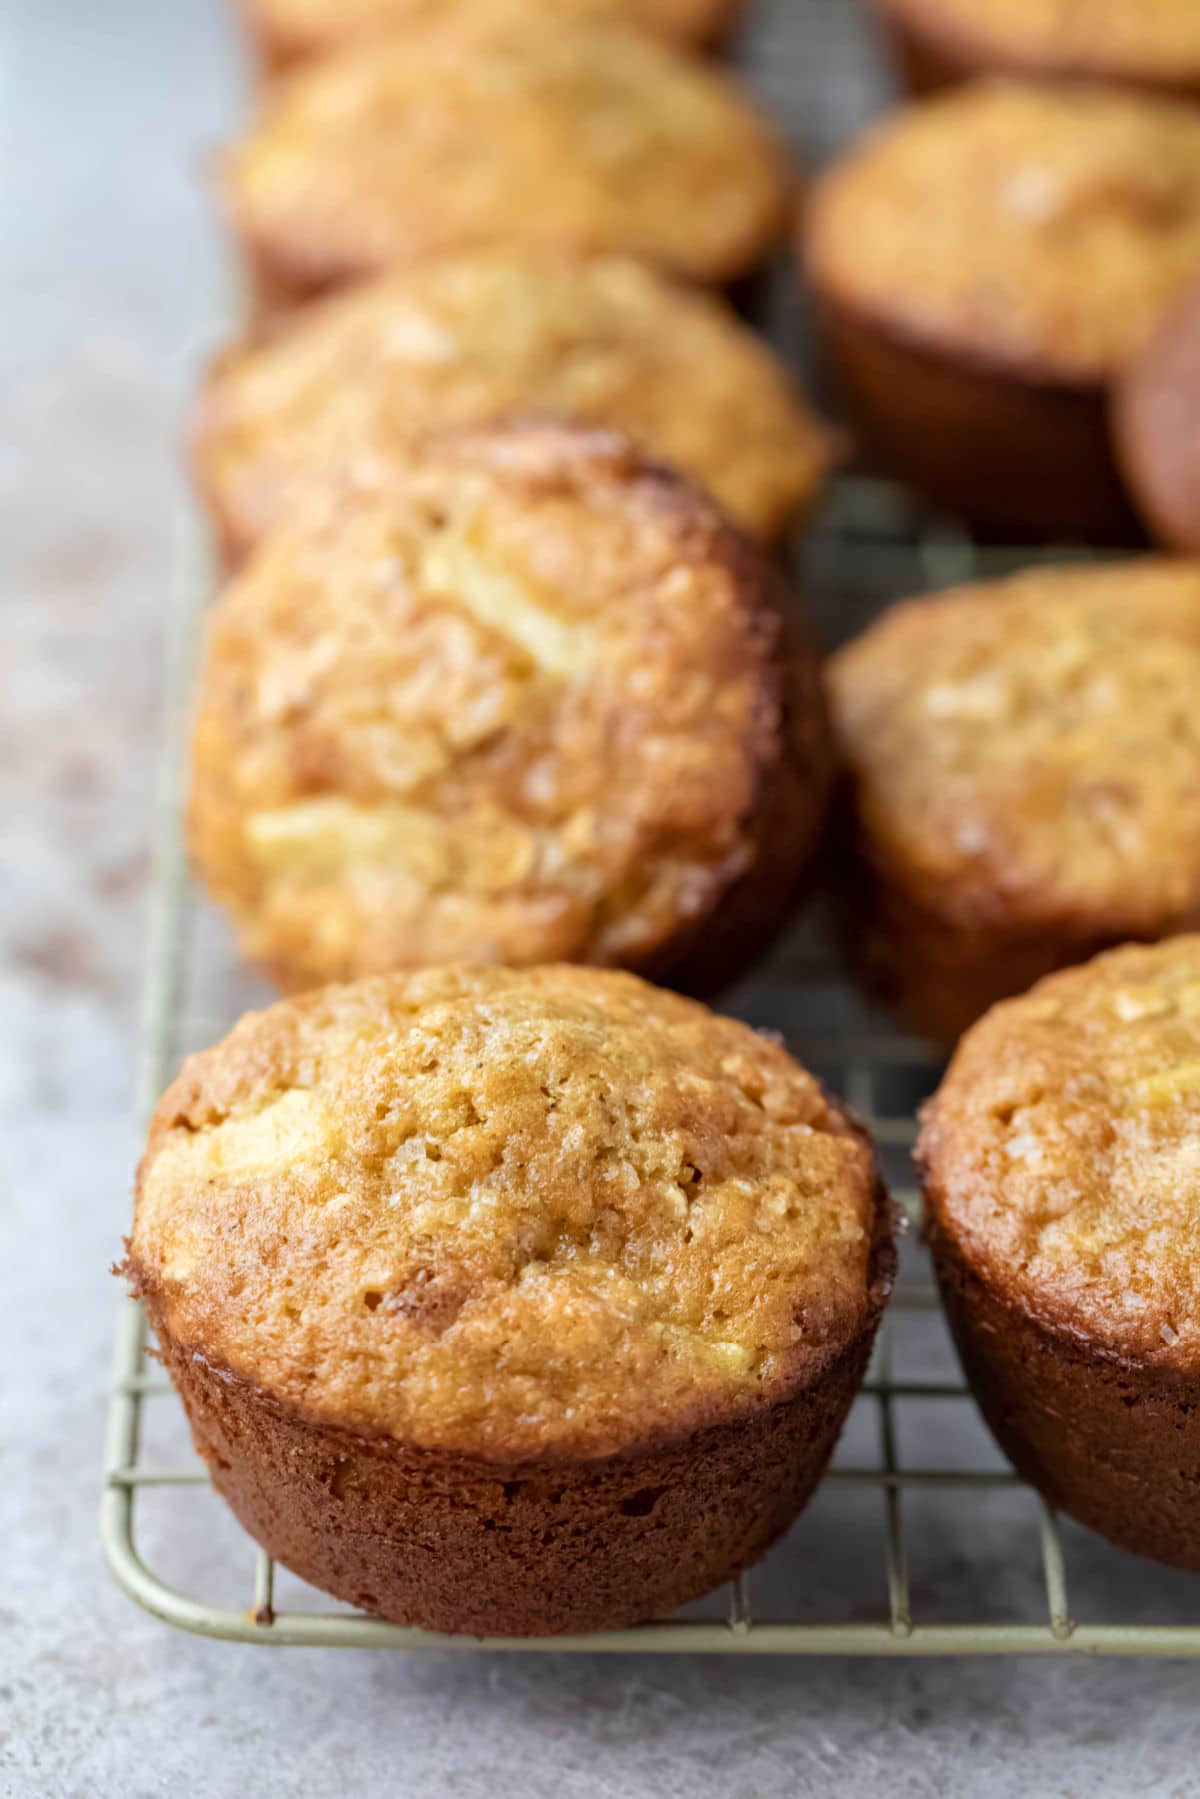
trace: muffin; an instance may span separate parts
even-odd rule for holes
[[[267,68],[278,68],[316,54],[328,54],[357,39],[405,27],[425,27],[438,20],[473,29],[480,23],[500,22],[540,33],[549,24],[622,24],[678,44],[713,44],[733,29],[741,0],[450,0],[379,0],[267,0],[240,0],[240,9]]]
[[[235,561],[276,521],[297,514],[350,468],[364,485],[378,484],[429,430],[483,422],[513,411],[572,416],[619,429],[706,485],[739,521],[757,534],[774,538],[813,499],[828,462],[827,439],[774,353],[713,296],[666,281],[626,259],[562,260],[502,249],[400,271],[315,305],[280,327],[228,349],[216,362],[202,396],[193,460],[225,553]]]
[[[1167,546],[1186,551],[1200,551],[1200,287],[1192,287],[1121,375],[1114,392],[1113,421],[1119,461],[1137,504],[1154,535]]]
[[[1101,82],[1195,97],[1200,91],[1200,12],[1192,0],[1047,0],[874,0],[875,8],[895,46],[908,84],[918,93],[989,72],[1043,79]]]
[[[245,950],[288,987],[430,963],[575,961],[631,966],[710,990],[752,959],[788,912],[823,818],[830,758],[817,668],[787,622],[778,574],[703,495],[611,434],[535,423],[460,433],[433,445],[383,492],[347,492],[269,536],[214,610],[194,732],[190,842],[211,891],[232,910]]]
[[[1104,566],[1050,567],[897,605],[834,659],[830,680],[835,727],[848,773],[848,791],[837,812],[853,836],[845,860],[854,910],[852,937],[870,982],[921,1034],[949,1042],[988,1006],[1054,969],[1129,938],[1152,939],[1190,928],[1200,919],[1200,740],[1194,727],[1200,682],[1200,563],[1149,558]]]
[[[535,34],[434,30],[391,34],[317,62],[275,86],[265,97],[256,128],[224,161],[222,187],[231,224],[244,249],[263,305],[278,308],[394,266],[501,246],[546,252],[623,252],[700,282],[733,282],[757,265],[783,228],[790,188],[778,143],[747,102],[718,72],[629,31],[558,27]]]
[[[808,217],[806,255],[845,394],[869,453],[936,503],[999,535],[1120,541],[1136,530],[1108,439],[1107,391],[1115,374],[1146,342],[1180,293],[1200,272],[1200,110],[1178,103],[1084,88],[1060,90],[984,81],[902,112],[872,132],[816,184]]]
[[[1043,981],[1025,996],[999,1006],[968,1033],[926,1115],[918,1152],[924,1169],[927,1227],[946,1310],[968,1380],[997,1441],[1020,1473],[1061,1509],[1121,1547],[1185,1568],[1200,1569],[1200,1261],[1196,1256],[1200,1113],[1200,938],[1191,935],[1150,947],[1128,946]]]
[[[486,1636],[598,1630],[668,1613],[752,1563],[792,1522],[821,1476],[863,1372],[894,1267],[887,1206],[864,1135],[781,1046],[621,972],[558,968],[532,970],[438,969],[316,991],[244,1019],[222,1045],[190,1060],[158,1106],[141,1168],[125,1273],[143,1299],[216,1487],[257,1541],[309,1582],[399,1623]]]

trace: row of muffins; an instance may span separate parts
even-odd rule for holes
[[[391,29],[332,46],[268,92],[257,127],[226,163],[224,196],[268,318],[213,366],[202,397],[193,461],[228,564],[241,569],[214,616],[194,742],[191,846],[211,888],[234,914],[244,948],[290,986],[459,959],[521,966],[560,960],[628,966],[689,987],[715,988],[755,957],[789,913],[822,829],[830,779],[828,724],[815,661],[774,566],[748,535],[774,540],[812,504],[832,441],[773,354],[710,287],[748,274],[785,224],[792,181],[778,140],[720,71],[629,27],[664,22],[656,7],[584,6],[548,22],[526,3],[395,9]],[[716,19],[688,13],[707,41]]]
[[[670,1610],[751,1562],[789,1524],[819,1477],[864,1368],[893,1269],[887,1204],[862,1132],[776,1044],[628,976],[592,970],[451,968],[324,989],[245,1021],[225,1044],[190,1063],[160,1105],[143,1165],[127,1271],[144,1298],[216,1484],[260,1542],[316,1584],[389,1617],[451,1630],[524,1634],[600,1627]],[[818,681],[769,562],[702,494],[611,433],[543,422],[465,430],[343,490],[264,502],[271,528],[217,611],[197,729],[192,841],[256,949],[290,981],[404,961],[582,955],[710,983],[762,945],[816,839],[831,765]],[[1102,1118],[1107,1023],[1141,1030],[1138,1050],[1109,1057],[1135,1104],[1147,1079],[1156,1097],[1136,1113],[1151,1158],[1188,1085],[1176,1079],[1196,946],[1184,938],[1115,975],[1078,977],[1103,1020],[1075,1061]],[[978,1196],[972,1097],[1037,1023],[1043,1084],[986,1112],[1024,1178],[1078,1093],[1054,1087],[1053,1017],[1072,1035],[1072,1005],[1036,996],[957,1088],[953,1071],[926,1134],[931,1194]],[[873,674],[845,660],[832,682],[844,743],[889,774],[904,741],[906,694],[886,694],[887,648]],[[1099,1484],[1108,1534],[1175,1560],[1195,1559],[1195,1522],[1139,1463],[1139,1507],[1175,1512],[1176,1536],[1150,1530],[1117,1478]],[[1009,1452],[1069,1509],[1088,1444],[1086,1418],[1056,1465],[1036,1465],[1037,1391]],[[1186,1282],[1165,1301],[1150,1271],[1143,1323],[1173,1353],[1186,1335]],[[1099,1292],[1078,1400],[1114,1350]],[[1011,1367],[973,1375],[997,1418],[1012,1409]],[[1057,1350],[1055,1321],[1013,1280],[1012,1333],[1033,1316]],[[966,1344],[970,1272],[955,1262],[956,1328]],[[961,1250],[954,1199],[938,1200],[943,1242]],[[900,808],[921,817],[927,798],[919,771]],[[1179,1425],[1152,1390],[1160,1446]],[[978,669],[953,666],[940,687],[968,689]],[[1188,1351],[1156,1360],[1165,1393]],[[912,674],[928,674],[929,641],[913,645]],[[970,742],[949,755],[954,777],[972,760]],[[360,454],[349,424],[333,455]]]
[[[625,432],[708,482],[749,527],[769,538],[808,500],[827,454],[824,436],[769,354],[720,302],[639,264],[641,224],[616,216],[618,255],[566,256],[520,228],[531,167],[509,153],[510,197],[481,242],[334,297],[223,357],[207,386],[195,460],[234,581],[213,612],[195,729],[190,844],[248,947],[289,985],[407,963],[439,966],[312,992],[244,1021],[223,1046],[189,1063],[160,1105],[142,1166],[127,1264],[218,1488],[260,1543],[314,1583],[384,1616],[446,1630],[525,1635],[597,1628],[671,1610],[755,1560],[791,1522],[821,1474],[863,1373],[893,1268],[889,1207],[863,1133],[778,1046],[625,973],[533,965],[557,959],[625,963],[710,986],[746,960],[784,917],[823,820],[831,760],[820,678],[773,561],[698,485],[648,457]],[[610,86],[618,112],[679,111],[719,89],[639,47],[580,35],[555,46],[471,50],[457,94],[507,93],[506,137],[542,160],[552,189],[559,114],[603,140]],[[562,202],[584,245],[610,208],[567,143]],[[420,87],[459,53],[425,46],[402,80]],[[298,295],[257,253],[259,302]],[[680,202],[704,168],[684,158]],[[406,109],[407,135],[438,138]]]
[[[504,248],[403,269],[338,296],[224,355],[206,387],[197,442],[197,469],[227,556],[237,561],[281,518],[315,519],[340,480],[388,498],[352,502],[359,511],[373,510],[378,530],[404,483],[416,447],[431,429],[516,408],[584,416],[620,427],[705,482],[722,502],[759,533],[770,537],[810,502],[828,456],[825,438],[766,350],[713,297],[679,288],[660,275],[620,257],[569,259]],[[722,898],[728,878],[694,868],[676,891],[688,894],[685,917],[661,918],[657,942],[608,918],[599,935],[584,918],[588,910],[612,911],[614,888],[628,887],[628,869],[653,855],[653,836],[621,828],[589,806],[585,820],[565,818],[562,784],[547,789],[548,801],[523,833],[494,829],[498,790],[487,770],[480,842],[461,878],[477,897],[467,906],[455,903],[453,858],[431,841],[432,829],[413,833],[422,803],[409,804],[415,764],[399,755],[400,781],[390,780],[378,748],[364,755],[338,724],[337,688],[366,679],[376,698],[396,669],[383,666],[367,677],[360,651],[339,655],[334,633],[323,633],[313,652],[326,660],[325,686],[316,679],[317,742],[303,705],[295,704],[280,726],[276,756],[256,756],[253,744],[279,702],[268,681],[255,690],[268,698],[257,714],[224,664],[235,655],[243,671],[285,657],[296,672],[304,658],[294,642],[306,609],[290,604],[286,591],[306,550],[294,544],[289,556],[277,551],[270,575],[250,575],[230,597],[240,619],[229,651],[218,628],[198,743],[193,839],[214,888],[237,912],[248,949],[293,984],[459,953],[522,962],[557,954],[581,960],[618,960],[679,979],[688,956],[676,955],[671,933],[685,925],[690,944],[726,975],[739,961]],[[945,292],[926,281],[919,299],[955,315],[957,298],[983,292],[994,323],[1031,340],[1053,323],[1075,361],[1071,379],[1083,380],[1083,359],[1114,353],[1113,340],[1157,311],[1194,252],[1196,232],[1189,208],[1172,205],[1198,127],[1192,116],[1102,94],[1063,94],[1021,89],[972,89],[955,102],[961,114],[928,112],[901,119],[882,145],[857,152],[823,182],[812,206],[814,261],[836,269],[840,247],[859,245],[852,259],[860,271],[868,266],[860,246],[892,243],[898,219],[913,215]],[[902,821],[881,816],[874,765],[881,752],[855,722],[870,708],[870,695],[856,696],[859,677],[869,685],[872,660],[867,653],[844,656],[837,684],[841,761],[851,771],[852,864],[874,878],[856,883],[861,900],[871,889],[879,897],[865,928],[866,964],[881,991],[897,993],[909,1022],[940,1038],[951,1038],[983,1006],[1043,971],[1126,935],[1157,935],[1187,923],[1195,903],[1185,859],[1168,853],[1172,820],[1158,836],[1159,853],[1173,862],[1157,899],[1134,891],[1145,884],[1136,868],[1088,899],[1079,891],[1064,917],[1061,880],[1051,879],[1040,903],[1035,873],[1015,882],[1011,842],[1002,854],[996,847],[1015,827],[998,827],[985,793],[965,799],[961,777],[954,841],[938,842],[937,811],[912,822],[910,831],[925,835],[906,868]],[[1064,451],[1064,442],[1043,431],[1038,458],[981,419],[962,369],[947,362],[937,373],[970,436],[967,451],[941,418],[936,429],[910,431],[890,389],[886,415],[909,447],[945,460],[954,480],[972,480],[972,458],[989,460],[988,492],[1005,506],[1013,503],[1013,482],[1004,465],[1015,459],[1028,468],[1036,502],[1058,508],[1085,485],[1108,528],[1120,517],[1109,478],[1098,486],[1086,476],[1087,458]],[[751,816],[746,831],[725,820],[726,870],[742,862],[738,907],[747,936],[740,958],[760,948],[786,907],[785,848]],[[799,877],[813,847],[827,770],[809,658],[793,647],[791,657],[805,722],[797,775],[812,797],[795,811],[789,846],[793,877]],[[1026,195],[995,264],[1012,289],[985,282],[955,253],[979,198],[981,169],[1003,194],[1015,189]],[[1064,753],[1078,765],[1073,779],[1083,820],[1076,854],[1085,862],[1099,852],[1086,838],[1088,816],[1101,850],[1120,824],[1123,784],[1108,782],[1099,766],[1112,743],[1107,721],[1097,720],[1092,768],[1078,745]],[[885,770],[903,807],[903,782],[920,787],[952,748],[955,719],[937,716],[935,700],[914,704],[901,758]],[[511,897],[496,880],[497,867],[539,890],[533,911],[546,922],[541,940],[527,915],[509,933],[480,928],[480,892],[492,891],[502,912]],[[395,867],[405,854],[432,869],[438,888],[451,891],[452,931],[405,932],[403,917],[425,907],[430,887],[397,868],[398,882],[385,878],[389,854]],[[914,169],[922,180],[966,175],[954,208],[935,210],[948,235],[934,244],[905,186]],[[1049,653],[1035,631],[1038,604],[1013,606],[997,592],[993,611],[1007,636],[1006,653],[1013,661]],[[563,829],[608,841],[608,878],[570,864],[567,896],[561,883],[543,884],[548,864],[563,867]],[[1064,218],[1075,213],[1083,241],[1094,237],[1125,281],[1114,302],[1112,280],[1093,289],[1073,262],[1080,238],[1060,247]],[[387,604],[380,589],[347,583],[343,621],[354,615],[360,630]],[[1179,620],[1187,616],[1191,572],[1185,566],[1136,573],[1133,586],[1180,589]],[[755,844],[774,848],[774,880],[760,883],[761,909],[743,903],[755,870]],[[975,731],[975,753],[986,766],[1007,726],[1001,707]],[[1071,576],[1050,574],[1044,584],[1063,601],[1051,611],[1066,631],[1076,610]],[[706,885],[723,949],[718,959],[699,928]],[[321,534],[335,557],[349,507],[339,501]],[[764,627],[761,600],[752,596],[746,609],[760,620],[749,631],[782,634],[777,597],[767,608],[774,622]],[[609,684],[611,714],[636,715],[627,686]],[[1095,610],[1120,613],[1121,598],[1098,577]],[[1032,756],[1058,741],[1049,703],[1040,742],[1030,739]],[[1115,702],[1115,720],[1129,735],[1145,728],[1127,715],[1135,699]],[[1155,434],[1153,419],[1141,435],[1150,445],[1177,444],[1186,433]],[[689,635],[685,626],[674,644],[662,643],[664,676]],[[418,754],[447,766],[445,735],[434,753],[427,732]],[[1028,416],[1032,385],[1014,376],[1018,410]],[[476,745],[463,739],[452,763],[477,762]],[[1034,229],[1023,237],[1022,214],[1035,187]],[[904,633],[880,628],[879,644],[903,649]],[[393,822],[369,815],[371,801],[393,803]],[[716,657],[710,668],[704,704],[716,702]],[[790,733],[774,732],[774,755],[785,760]],[[894,265],[876,254],[869,264],[885,281]],[[915,289],[911,280],[890,289],[893,306]],[[934,634],[958,613],[950,607],[936,610]],[[593,603],[605,618],[613,617],[611,598],[599,594]],[[487,558],[474,557],[475,588],[487,575]],[[516,565],[499,558],[495,571],[502,586]],[[1020,755],[1009,755],[1009,780],[1021,782]],[[1072,882],[1069,848],[1056,845],[1056,852]],[[904,238],[892,260],[902,267],[912,239]],[[1095,643],[1097,663],[1122,651]],[[525,427],[523,457],[528,464],[535,432]],[[338,797],[311,805],[305,796],[328,791]],[[918,671],[910,668],[905,686],[916,696]],[[625,784],[619,781],[609,794],[618,809]],[[681,520],[690,505],[677,493],[676,517]],[[782,703],[778,691],[762,696],[766,708]],[[411,567],[400,573],[399,586],[411,590]],[[943,962],[941,945],[949,939],[956,953]],[[862,221],[873,217],[875,228],[861,239]],[[621,452],[614,442],[607,451],[609,468]],[[475,647],[485,656],[497,646],[480,640]],[[477,919],[474,934],[465,928],[465,911]],[[1037,820],[1030,816],[1025,835],[1037,836]],[[1021,168],[1033,145],[1040,160]],[[750,584],[761,591],[774,585],[757,577]],[[489,627],[476,605],[473,625]],[[975,150],[963,156],[955,133]],[[996,233],[978,234],[986,250]],[[386,932],[377,927],[381,913],[391,922]],[[1155,183],[1166,197],[1156,210]],[[720,783],[710,796],[719,808]],[[918,407],[929,423],[926,399]],[[1153,841],[1143,851],[1153,861]]]
[[[967,1380],[1003,1452],[1050,1503],[1124,1547],[1197,1569],[1196,1170],[1200,940],[1182,935],[1198,918],[1192,813],[1197,789],[1192,716],[1200,570],[1182,561],[1146,560],[1106,569],[1045,568],[897,606],[835,661],[831,687],[850,780],[845,938],[910,1021],[942,1040],[968,1028],[923,1121],[918,1147],[926,1230],[945,1311]],[[1196,263],[1200,130],[1188,102],[1200,97],[1200,15],[1169,0],[1119,0],[1077,9],[1048,0],[874,0],[914,91],[968,85],[885,126],[827,179],[809,230],[809,261],[858,421],[884,462],[975,524],[1007,534],[1123,541],[1137,514],[1169,548],[1200,547],[1200,275]],[[1168,940],[1082,960],[1103,942],[1159,936]]]
[[[1187,19],[1168,6],[1159,20],[1128,0],[1086,16],[1031,0],[1025,16],[957,0],[888,0],[883,11],[906,39],[937,24],[949,43],[969,16],[984,46],[968,67],[980,76],[953,93],[900,111],[813,184],[800,244],[862,450],[927,496],[982,528],[1027,538],[1128,539],[1140,529],[1134,509],[1171,545],[1195,545],[1194,447],[1183,404],[1165,415],[1154,345],[1180,303],[1200,307],[1200,117],[1166,75],[1189,68]],[[778,139],[719,72],[635,30],[637,6],[592,6],[535,30],[529,0],[480,0],[433,12],[411,0],[346,19],[308,7],[312,55],[295,75],[268,83],[256,128],[224,165],[225,203],[267,312],[387,272],[501,248],[542,255],[625,254],[687,280],[726,285],[750,273],[776,245],[792,210],[794,181]],[[270,62],[289,33],[265,5],[257,24]]]
[[[756,1561],[793,1522],[821,1477],[866,1368],[895,1267],[888,1203],[864,1132],[776,1042],[624,972],[562,966],[529,970],[451,967],[317,989],[245,1018],[221,1046],[189,1060],[153,1118],[123,1273],[144,1303],[215,1486],[253,1536],[280,1562],[335,1596],[402,1624],[489,1637],[608,1629],[668,1614]],[[1127,1549],[1200,1571],[1200,1275],[1195,1254],[1200,1053],[1200,937],[1114,950],[995,1007],[963,1040],[920,1133],[928,1232],[946,1312],[968,1380],[1003,1450],[1048,1501]]]
[[[946,1044],[993,1002],[1109,944],[1185,932],[1200,918],[1200,746],[1193,715],[1200,670],[1200,566],[1181,557],[1044,567],[895,605],[831,661],[828,717],[820,672],[773,564],[699,492],[613,435],[544,422],[483,428],[444,439],[385,493],[346,494],[271,534],[213,611],[195,726],[190,838],[198,868],[237,922],[244,949],[289,987],[459,959],[522,965],[561,960],[632,967],[693,991],[714,992],[758,958],[792,911],[823,840],[841,935],[867,986],[921,1035]]]

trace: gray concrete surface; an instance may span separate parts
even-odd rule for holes
[[[129,1046],[141,933],[147,825],[157,735],[158,647],[170,559],[183,403],[199,356],[217,333],[227,291],[219,243],[200,191],[206,153],[238,107],[239,73],[218,0],[7,0],[0,18],[0,1159],[0,1794],[68,1799],[138,1799],[163,1793],[248,1794],[640,1795],[764,1799],[800,1794],[1183,1795],[1200,1791],[1197,1673],[1185,1663],[756,1663],[476,1657],[417,1660],[326,1652],[266,1652],[183,1638],[139,1614],[106,1580],[97,1548],[96,1507],[113,1292],[105,1271],[119,1244],[135,1147],[128,1122]],[[769,82],[779,79],[768,28],[755,58]],[[790,0],[764,3],[765,25],[784,29]]]

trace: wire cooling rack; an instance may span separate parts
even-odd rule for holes
[[[757,1569],[674,1620],[601,1635],[491,1642],[491,1648],[773,1654],[1126,1653],[1200,1655],[1200,1581],[1134,1561],[1054,1518],[1005,1466],[987,1439],[955,1367],[915,1231],[902,1246],[901,1275],[867,1382],[826,1481],[791,1535]],[[246,1643],[419,1649],[479,1647],[478,1642],[396,1627],[337,1606],[274,1565],[232,1522],[191,1450],[177,1399],[147,1353],[142,1308],[126,1299],[120,1310],[108,1435],[102,1539],[117,1581],[149,1611],[184,1629]],[[168,688],[171,742],[164,761],[141,1037],[139,1105],[143,1120],[184,1054],[219,1037],[245,1007],[269,996],[240,967],[222,924],[188,882],[180,819],[187,695],[199,617],[211,583],[201,552],[179,559],[186,578],[173,611]],[[915,1112],[941,1072],[936,1055],[871,1014],[843,982],[817,923],[810,921],[731,1000],[728,1008],[755,1024],[781,1030],[795,1054],[845,1095],[873,1132],[895,1197],[914,1221],[918,1212],[910,1160]],[[1027,553],[981,550],[952,529],[915,524],[901,496],[875,481],[844,480],[803,555],[810,606],[832,637],[854,629],[889,596],[1027,562]],[[1097,1618],[1074,1618],[1068,1594],[1068,1548],[1083,1577],[1071,1584]]]
[[[232,1521],[191,1448],[180,1404],[148,1353],[142,1308],[125,1299],[118,1320],[101,1529],[108,1564],[120,1585],[152,1614],[189,1631],[252,1644],[373,1648],[889,1655],[1002,1654],[1200,1655],[1200,1580],[1130,1558],[1050,1513],[998,1456],[962,1384],[915,1232],[902,1244],[900,1277],[867,1380],[824,1483],[791,1534],[755,1570],[672,1620],[601,1635],[486,1642],[395,1627],[340,1606],[275,1565]],[[217,1040],[246,1007],[271,997],[240,967],[222,923],[189,886],[181,827],[186,707],[200,615],[212,583],[206,553],[193,541],[182,545],[169,636],[168,741],[156,837],[137,1095],[142,1122],[186,1052]],[[796,1056],[846,1096],[873,1133],[894,1195],[915,1224],[918,1211],[910,1158],[917,1108],[940,1076],[937,1056],[870,1013],[842,980],[819,927],[810,921],[727,1004],[752,1024],[782,1031]],[[902,494],[876,481],[842,479],[798,557],[807,604],[829,646],[860,629],[890,598],[1027,564],[1040,553],[981,549],[953,526],[915,515]],[[845,0],[761,0],[745,57],[760,89],[810,153],[823,154],[879,106],[879,76],[856,9]],[[809,345],[786,283],[765,300],[769,335],[804,364]]]

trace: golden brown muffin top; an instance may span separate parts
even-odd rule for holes
[[[675,1435],[779,1397],[821,1374],[862,1331],[880,1295],[868,1292],[877,1192],[869,1147],[786,1051],[747,1028],[624,974],[549,967],[529,972],[449,969],[320,990],[243,1019],[225,1043],[190,1060],[158,1106],[139,1178],[129,1266],[139,1288],[154,1291],[172,1336],[195,1352],[314,1414],[423,1445],[512,1458],[596,1455]]]
[[[935,1215],[993,1291],[1020,1304],[1046,1326],[1089,1339],[1114,1354],[1194,1369],[1200,1360],[1200,939],[1188,935],[1148,947],[1127,946],[1044,980],[1023,997],[999,1004],[967,1033],[925,1118],[919,1150]]]
[[[271,535],[213,613],[194,742],[191,842],[215,892],[241,917],[247,951],[272,963],[288,984],[453,960],[519,963],[571,960],[638,965],[700,924],[755,859],[763,796],[794,748],[821,731],[820,701],[812,674],[806,714],[789,720],[776,576],[705,498],[610,434],[534,424],[444,438],[383,492],[351,494]]]
[[[704,43],[716,36],[736,10],[736,0],[241,0],[250,27],[273,59],[285,61],[340,47],[352,39],[392,28],[419,26],[441,21],[473,29],[480,24],[504,23],[541,31],[549,24],[623,24],[678,43]]]
[[[400,265],[501,244],[554,251],[620,251],[693,277],[716,282],[732,279],[756,262],[781,228],[789,186],[778,146],[753,109],[719,73],[630,31],[556,28],[537,33],[428,31],[395,33],[318,62],[272,88],[252,135],[226,158],[223,186],[233,221],[261,268],[295,288],[318,289]]]
[[[1200,563],[1149,558],[1109,566],[1049,567],[902,603],[834,658],[831,676],[835,726],[855,784],[857,806],[869,854],[916,897],[963,924],[1063,924],[1114,936],[1154,934],[1200,905]]]
[[[992,365],[1070,384],[1103,380],[1145,341],[1189,279],[1200,275],[1200,110],[1181,102],[1086,88],[1052,88],[985,80],[901,112],[872,132],[815,186],[809,214],[808,251],[813,277],[827,297],[863,312],[905,338]]]
[[[203,396],[196,448],[196,463],[222,531],[236,553],[346,472],[372,485],[428,431],[521,411],[576,417],[622,430],[657,455],[705,483],[738,520],[762,535],[775,535],[817,488],[827,462],[826,439],[775,355],[716,297],[672,283],[626,259],[562,260],[503,249],[399,271],[307,309],[261,339],[233,347],[217,361]]]
[[[1105,76],[1176,82],[1200,70],[1200,10],[1193,0],[882,0],[886,10],[930,32],[953,34],[956,40],[982,55],[1011,59],[1014,63]]]

